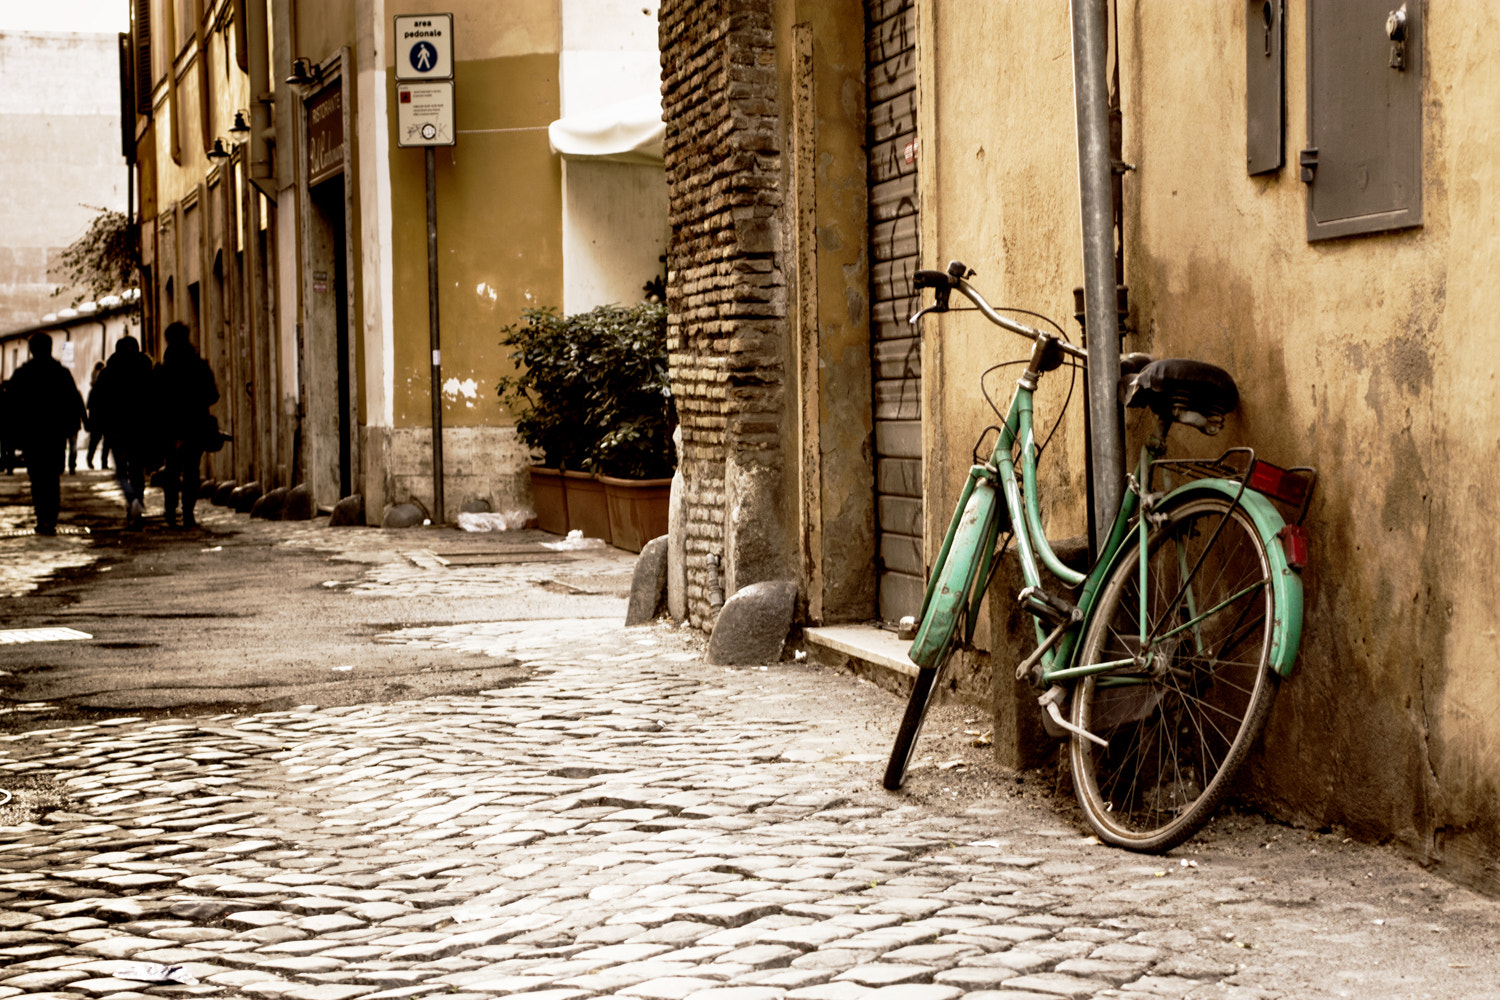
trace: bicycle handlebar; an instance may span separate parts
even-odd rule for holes
[[[999,314],[967,280],[974,272],[961,262],[951,261],[946,271],[919,269],[914,276],[914,288],[930,287],[935,289],[935,301],[933,305],[921,309],[910,318],[909,322],[914,326],[928,312],[948,312],[951,292],[955,290],[971,301],[978,310],[995,325],[1034,341],[1046,339],[1054,342],[1060,351],[1086,362],[1089,356],[1085,349],[1066,342],[1055,334],[1039,330]]]

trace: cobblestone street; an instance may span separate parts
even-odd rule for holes
[[[526,994],[533,1000],[615,995],[645,998],[950,998],[1378,996],[1361,984],[1403,944],[1447,950],[1453,943],[1435,920],[1356,888],[1339,900],[1309,886],[1278,886],[1229,861],[1136,858],[1094,845],[1045,810],[1011,809],[997,798],[946,811],[876,790],[877,744],[847,752],[847,726],[889,711],[888,694],[839,677],[846,719],[798,722],[794,706],[831,678],[818,668],[725,671],[703,667],[693,644],[674,629],[602,629],[580,637],[575,623],[534,623],[526,628],[424,630],[385,641],[454,642],[536,658],[585,639],[608,653],[553,658],[532,680],[473,699],[164,721],[125,720],[9,737],[0,767],[51,780],[68,798],[40,821],[0,831],[1,994],[128,998],[140,995],[287,997],[296,1000]],[[1495,996],[1491,959],[1468,952],[1429,956],[1475,967],[1457,994],[1414,981],[1411,996]],[[1344,962],[1330,968],[1321,949],[1306,936],[1333,943]],[[1362,850],[1387,878],[1393,858]],[[152,973],[197,983],[149,986]],[[1420,896],[1414,868],[1402,890]]]
[[[1165,859],[1108,850],[1082,834],[1065,798],[994,769],[963,784],[928,760],[899,795],[878,787],[899,700],[854,676],[797,661],[733,670],[704,664],[702,635],[662,624],[632,629],[602,618],[413,625],[381,631],[365,647],[513,665],[512,681],[469,695],[226,714],[145,713],[0,737],[0,788],[15,789],[0,826],[0,997],[113,998],[222,996],[298,1000],[527,997],[734,1000],[1165,998],[1500,997],[1495,941],[1500,907],[1377,848],[1228,812],[1198,839]],[[368,601],[383,593],[431,593],[439,573],[372,555],[380,545],[410,545],[409,536],[247,522],[214,513],[225,544],[340,550],[357,570],[330,589],[331,600]],[[933,741],[962,730],[963,713],[943,712],[929,727]],[[469,570],[474,586],[503,586],[494,568]]]

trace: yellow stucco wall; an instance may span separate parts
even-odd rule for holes
[[[352,0],[319,0],[317,4],[291,3],[290,9],[295,18],[295,27],[292,34],[294,51],[287,58],[307,58],[320,65],[337,54],[342,46],[351,45],[358,29],[357,20],[363,3],[358,5]],[[275,52],[274,33],[271,41],[273,62],[282,55]],[[272,79],[273,85],[280,85],[282,81]]]
[[[1492,277],[1500,240],[1500,201],[1494,178],[1500,159],[1500,66],[1486,57],[1500,37],[1500,9],[1427,7],[1423,125],[1424,225],[1418,229],[1308,243],[1295,151],[1306,145],[1306,3],[1287,2],[1286,145],[1291,165],[1268,177],[1245,176],[1244,5],[1137,0],[1119,5],[1126,159],[1140,168],[1126,179],[1127,274],[1136,328],[1123,349],[1195,357],[1224,366],[1239,380],[1243,402],[1225,435],[1213,442],[1179,429],[1179,442],[1209,453],[1244,440],[1274,462],[1317,465],[1323,474],[1308,522],[1313,542],[1304,640],[1297,673],[1282,688],[1256,769],[1256,796],[1287,819],[1395,840],[1463,877],[1495,884],[1490,866],[1500,829],[1496,784],[1500,775],[1495,568],[1500,559],[1492,487],[1497,463],[1494,322],[1500,298]],[[930,264],[958,255],[980,270],[979,284],[998,300],[1038,309],[1060,319],[1072,313],[1068,289],[1081,282],[1070,50],[1066,5],[967,4],[934,0],[935,72],[937,246],[926,249]],[[994,334],[973,320],[950,316],[941,326],[942,380],[931,406],[945,445],[933,451],[933,473],[952,497],[974,430],[988,419],[972,390],[974,372],[996,357]],[[1069,534],[1081,525],[1075,472],[1051,516],[1053,534]],[[1066,430],[1068,459],[1077,458],[1077,421]]]
[[[561,176],[559,162],[549,149],[546,127],[559,116],[556,4],[531,4],[521,12],[511,5],[475,4],[466,12],[455,4],[455,106],[457,145],[436,150],[438,245],[445,426],[479,426],[513,422],[496,397],[495,380],[511,369],[505,350],[498,346],[501,326],[519,321],[521,309],[562,304]],[[394,426],[428,426],[431,420],[424,152],[416,148],[396,148],[390,150],[394,287]],[[395,136],[395,74],[388,79],[391,135]]]
[[[354,203],[360,353],[361,481],[368,516],[377,521],[385,505],[413,498],[432,508],[431,427],[432,417],[424,150],[398,147],[394,17],[437,10],[453,14],[456,146],[435,149],[440,313],[446,516],[472,500],[506,508],[526,504],[525,452],[516,438],[513,417],[497,401],[494,382],[511,368],[499,342],[501,326],[519,319],[522,308],[561,303],[561,170],[547,143],[546,128],[558,115],[560,24],[558,0],[498,4],[481,0],[440,4],[402,3],[383,7],[377,20],[363,3],[340,0],[326,10],[301,9],[295,44],[298,54],[322,61],[349,44],[359,78],[349,109],[356,156]],[[372,49],[383,58],[377,74],[367,58]],[[380,129],[366,116],[383,113]]]
[[[937,269],[958,258],[977,271],[972,281],[993,305],[1030,309],[1053,318],[1076,344],[1080,333],[1073,315],[1072,289],[1083,283],[1070,46],[1066,5],[960,4],[937,2],[918,9],[931,20],[933,51],[920,53],[930,119],[922,121],[923,264]],[[973,459],[971,448],[987,427],[1000,420],[981,396],[981,374],[999,363],[1027,359],[1030,344],[968,312],[924,321],[924,453],[929,552],[935,552]],[[1067,412],[1045,455],[1050,478],[1043,517],[1053,538],[1082,534],[1086,526],[1082,400],[1085,388],[1079,376]],[[1061,370],[1044,380],[1034,404],[1039,435],[1050,433],[1069,394],[1069,373]],[[1022,369],[1018,364],[984,376],[983,387],[1003,412]],[[985,647],[987,630],[982,628],[977,641]]]
[[[160,89],[148,140],[158,170],[154,177],[157,205],[163,209],[193,193],[215,163],[206,156],[200,97],[201,83],[195,46],[189,46],[188,53],[177,61],[176,109],[181,162],[172,159],[171,99],[166,88]],[[236,111],[248,107],[248,87],[237,67],[225,84],[223,34],[214,33],[207,44],[211,133],[207,137],[207,146],[216,138],[223,139],[227,149],[239,140],[229,132]],[[234,55],[231,40],[230,59]]]

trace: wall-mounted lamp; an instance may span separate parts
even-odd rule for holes
[[[291,74],[286,79],[286,83],[294,85],[313,85],[320,82],[323,74],[321,66],[306,58],[298,57],[293,60]]]
[[[230,150],[225,144],[223,138],[216,138],[211,149],[206,154],[209,159],[216,161],[229,158],[231,154]]]
[[[244,111],[236,111],[233,124],[228,130],[232,135],[241,136],[250,133],[250,127],[246,120]]]

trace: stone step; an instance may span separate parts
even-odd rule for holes
[[[811,627],[804,630],[804,638],[818,662],[845,666],[858,675],[865,677],[883,688],[899,693],[907,692],[919,669],[906,654],[911,641],[899,639],[895,632],[872,624],[855,624]]]

